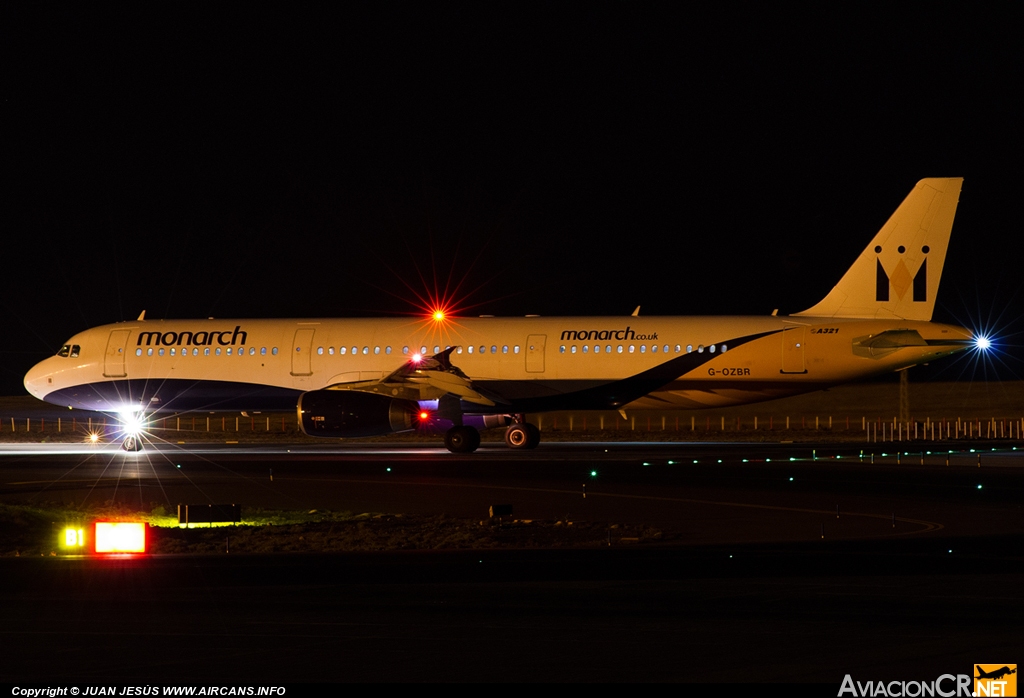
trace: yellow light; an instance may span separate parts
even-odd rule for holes
[[[95,443],[98,441],[99,437],[98,433],[90,433],[89,435],[89,439],[91,443]]]
[[[81,547],[84,543],[84,539],[83,530],[80,528],[67,528],[64,532],[64,543],[66,547]]]
[[[439,322],[445,320],[445,314],[442,309],[438,309],[433,312],[432,316],[434,320]]]
[[[96,522],[95,527],[95,553],[113,553],[146,552],[146,523],[112,523]]]

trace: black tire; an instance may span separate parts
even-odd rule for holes
[[[530,433],[526,425],[520,424],[513,424],[507,428],[504,437],[505,443],[509,448],[517,450],[530,448]]]
[[[539,445],[541,438],[540,430],[533,424],[526,423],[524,426],[528,433],[529,437],[526,448],[531,449],[535,448]]]
[[[445,445],[448,450],[454,453],[472,453],[479,447],[480,441],[480,437],[479,433],[475,428],[468,426],[454,426],[445,435]]]

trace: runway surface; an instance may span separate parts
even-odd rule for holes
[[[157,680],[187,673],[198,680],[337,681],[413,680],[806,681],[838,684],[847,672],[862,680],[933,678],[942,673],[969,673],[975,662],[1016,661],[1024,647],[1021,640],[1024,462],[1017,451],[970,453],[923,452],[864,451],[857,447],[795,444],[546,444],[526,454],[488,446],[471,456],[454,456],[440,449],[401,445],[256,446],[223,444],[168,444],[131,456],[109,446],[77,447],[56,444],[0,445],[0,502],[122,503],[143,509],[187,503],[238,503],[248,508],[427,514],[482,520],[490,504],[512,504],[516,518],[652,525],[671,534],[672,544],[619,545],[583,550],[421,551],[327,555],[157,557],[114,560],[0,558],[0,600],[9,611],[1,633],[14,653],[0,680],[105,679]]]

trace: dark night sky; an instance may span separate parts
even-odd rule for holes
[[[694,11],[679,4],[439,4],[318,7],[138,3],[112,7],[64,3],[45,6],[8,4],[3,11],[3,163],[0,394],[21,394],[23,372],[77,330],[146,313],[148,317],[366,316],[410,312],[415,291],[449,282],[468,297],[469,314],[627,314],[640,303],[644,314],[753,314],[800,311],[824,296],[918,179],[929,176],[966,177],[935,319],[966,324],[999,320],[1004,332],[1019,333],[1023,302],[1018,167],[1021,161],[1021,9],[953,4],[877,5],[746,8]],[[1010,336],[1006,375],[1024,375]]]

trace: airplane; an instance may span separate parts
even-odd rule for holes
[[[528,414],[563,410],[629,410],[718,407],[775,399],[893,372],[973,348],[984,349],[988,341],[965,328],[930,322],[963,178],[932,178],[920,180],[833,289],[815,306],[790,315],[696,317],[632,316],[614,317],[448,317],[440,310],[423,319],[265,319],[145,320],[102,325],[72,336],[55,355],[36,364],[23,379],[28,392],[42,400],[71,408],[118,412],[131,424],[162,412],[297,410],[301,430],[310,436],[348,438],[411,431],[427,424],[444,427],[446,448],[455,453],[473,452],[480,443],[479,429],[505,427],[505,444],[512,449],[536,448],[541,434],[526,418]],[[141,442],[129,432],[122,447],[137,451]]]
[[[1007,666],[986,673],[979,665],[975,665],[979,675],[974,678],[979,679],[991,679],[996,680],[1008,675],[1016,673],[1016,668],[1011,669]]]

